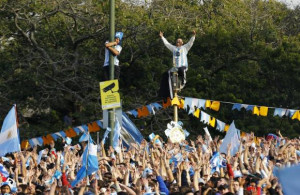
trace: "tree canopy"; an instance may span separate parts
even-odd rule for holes
[[[192,29],[197,31],[195,43],[188,55],[189,67],[187,74],[188,83],[179,95],[182,96],[266,106],[299,109],[300,89],[300,7],[292,9],[274,0],[267,1],[257,0],[160,0],[146,1],[140,4],[133,0],[116,0],[116,30],[124,32],[123,49],[119,57],[121,67],[120,88],[123,110],[127,111],[160,100],[157,96],[162,73],[172,67],[172,55],[164,46],[158,35],[161,30],[170,42],[174,42],[180,36],[186,43],[192,34]],[[29,138],[64,129],[63,117],[68,114],[73,116],[75,126],[102,118],[99,90],[99,82],[103,79],[104,44],[109,35],[109,0],[1,0],[0,5],[0,68],[1,72],[0,83],[0,113],[2,121],[13,103],[18,104],[21,138]],[[235,119],[237,128],[262,136],[279,128],[285,136],[297,136],[300,132],[300,121],[274,117],[269,113],[269,117],[258,117],[244,111],[232,111],[231,106],[222,104],[219,112],[208,112],[213,116],[228,123]],[[144,129],[142,133],[147,137],[151,131],[161,135],[172,118],[172,108],[142,119],[133,119],[137,126]],[[184,126],[193,136],[200,133],[203,126],[199,120],[180,110],[179,118],[184,122]]]

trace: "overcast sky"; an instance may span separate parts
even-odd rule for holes
[[[286,3],[289,7],[296,7],[294,6],[300,5],[300,0],[278,0],[278,1]]]

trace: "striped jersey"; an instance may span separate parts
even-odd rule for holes
[[[109,64],[109,56],[110,52],[109,49],[105,48],[105,58],[103,67],[104,66],[108,66]],[[114,65],[118,66],[119,65],[119,61],[117,57],[118,56],[114,56]],[[120,53],[121,53],[122,47],[120,45],[116,45],[114,48]],[[108,43],[108,42],[109,41],[105,42]]]
[[[187,70],[188,68],[188,63],[187,56],[188,52],[192,46],[194,42],[195,38],[195,36],[192,36],[188,43],[183,45],[180,47],[175,46],[171,44],[167,41],[165,37],[162,37],[163,42],[166,47],[173,53],[173,65],[175,65],[175,67],[186,67]]]

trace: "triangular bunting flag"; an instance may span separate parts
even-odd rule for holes
[[[172,105],[179,105],[180,103],[177,96],[173,98],[171,102]]]
[[[220,102],[218,101],[213,101],[210,107],[211,109],[215,111],[219,111],[220,107]]]
[[[258,116],[259,116],[259,110],[257,106],[254,106],[253,110],[253,114],[254,114]]]
[[[268,112],[268,107],[262,106],[260,108],[259,115],[262,116],[267,116]]]
[[[198,108],[194,113],[193,115],[198,118],[200,117],[200,109]]]

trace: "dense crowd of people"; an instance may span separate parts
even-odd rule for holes
[[[254,140],[254,135],[250,134],[240,139],[240,145],[237,154],[231,154],[231,144],[228,145],[227,154],[218,152],[222,141],[216,136],[213,141],[206,136],[199,136],[196,140],[184,141],[180,143],[173,143],[169,140],[165,142],[148,142],[144,139],[141,144],[131,144],[130,148],[121,147],[118,153],[111,146],[106,150],[103,144],[99,145],[97,153],[98,163],[98,170],[73,186],[71,184],[75,179],[78,171],[83,164],[82,154],[87,144],[85,141],[75,145],[66,143],[62,150],[55,149],[55,142],[51,143],[48,148],[44,148],[38,151],[36,147],[17,153],[7,155],[0,159],[1,185],[1,194],[47,194],[51,195],[58,194],[99,194],[103,195],[116,194],[128,194],[132,195],[139,194],[145,195],[156,194],[176,195],[174,194],[190,195],[194,194],[201,195],[208,195],[212,194],[225,195],[233,194],[238,195],[249,194],[261,195],[265,194],[278,195],[283,193],[277,177],[273,173],[274,169],[298,163],[300,139],[289,139],[281,136],[280,131],[278,136],[274,135]]]

